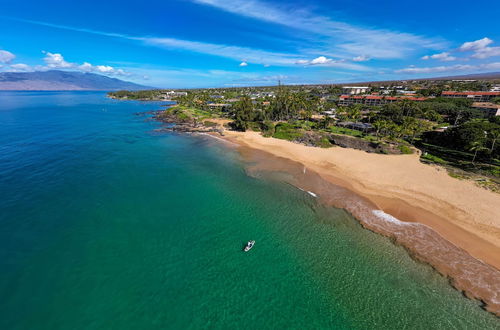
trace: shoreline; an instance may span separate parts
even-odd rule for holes
[[[440,273],[449,278],[452,285],[470,298],[480,300],[487,310],[500,317],[500,195],[477,187],[473,183],[452,178],[444,170],[421,163],[416,155],[400,155],[394,156],[371,154],[362,151],[337,147],[326,149],[311,147],[273,138],[266,138],[255,132],[242,132],[225,131],[224,139],[236,144],[244,159],[251,162],[250,171],[266,171],[285,172],[292,175],[291,183],[299,188],[317,195],[320,202],[348,210],[366,228],[393,239],[396,243],[405,247],[413,257],[432,266]],[[283,165],[285,161],[296,165]],[[256,152],[265,155],[256,156]]]

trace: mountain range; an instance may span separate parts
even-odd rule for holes
[[[103,90],[107,91],[114,90],[137,90],[152,89],[152,87],[145,86],[126,81],[97,74],[68,71],[51,70],[49,71],[21,72],[0,72],[0,90],[35,90],[39,91],[56,90]]]

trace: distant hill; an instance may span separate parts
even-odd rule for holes
[[[87,73],[68,71],[50,70],[52,71],[22,72],[0,72],[0,90],[38,90],[42,91],[53,90],[103,90],[107,91],[116,90],[140,90],[149,89],[153,88],[105,76],[92,73]]]
[[[433,81],[456,80],[482,80],[486,81],[493,80],[500,80],[500,72],[492,72],[488,73],[482,73],[461,75],[451,76],[447,76],[427,78],[410,78],[395,80],[366,81],[355,82],[347,83],[341,83],[338,85],[350,85],[371,84],[396,83],[404,81]]]
[[[492,72],[490,73],[483,73],[473,74],[461,75],[442,77],[433,78],[421,79],[417,79],[420,80],[472,80],[493,80],[500,79],[500,72]]]

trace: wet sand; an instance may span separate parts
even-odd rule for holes
[[[475,186],[472,182],[462,181],[449,177],[444,170],[420,163],[417,155],[379,155],[351,149],[336,148],[324,149],[310,147],[272,138],[265,138],[254,132],[226,132],[226,138],[239,146],[239,151],[248,163],[248,170],[251,175],[266,175],[262,173],[281,173],[285,181],[318,197],[320,202],[348,210],[367,228],[392,238],[399,244],[404,245],[416,259],[430,264],[442,274],[449,277],[451,284],[471,298],[480,299],[488,310],[500,317],[500,195]]]

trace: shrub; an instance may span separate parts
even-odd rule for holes
[[[403,154],[413,154],[413,150],[409,147],[405,145],[401,145],[400,144],[399,149]]]
[[[318,147],[325,148],[329,148],[333,146],[332,144],[327,137],[323,137],[317,142],[316,146]]]
[[[263,136],[268,137],[272,137],[275,132],[275,127],[273,122],[268,120],[261,123],[261,129],[263,133]]]
[[[288,123],[280,123],[275,126],[275,131],[273,135],[273,137],[280,139],[282,139],[292,141],[297,139],[298,138],[303,136],[303,132],[299,129]]]
[[[421,159],[427,160],[435,163],[442,164],[447,164],[447,162],[443,159],[441,158],[428,153],[424,153],[421,157]]]

